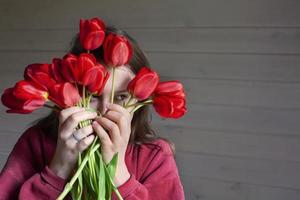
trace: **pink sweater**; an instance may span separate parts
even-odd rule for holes
[[[0,175],[0,200],[54,200],[62,192],[67,181],[53,173],[48,166],[54,154],[56,145],[56,138],[45,134],[41,129],[36,126],[32,126],[26,130],[18,140],[9,156],[7,161]],[[125,162],[131,176],[124,184],[118,187],[120,193],[124,200],[170,200],[184,200],[184,192],[179,175],[175,160],[168,143],[161,139],[153,143],[148,143],[140,145],[135,145],[129,144],[126,151]],[[118,200],[113,191],[112,200]]]

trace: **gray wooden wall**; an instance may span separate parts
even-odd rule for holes
[[[66,0],[62,1],[45,0],[41,1],[0,0],[0,90],[9,87],[22,77],[24,68],[27,64],[37,62],[50,62],[52,57],[63,55],[68,47],[70,39],[78,30],[79,18],[88,18],[96,16],[129,32],[140,44],[148,55],[153,67],[159,71],[164,79],[180,79],[185,85],[188,96],[188,114],[180,120],[164,120],[154,117],[154,126],[160,135],[167,137],[176,144],[176,158],[184,186],[187,199],[220,200],[300,200],[300,18],[300,1],[296,0],[175,0],[153,1],[137,0],[83,1]],[[5,109],[1,104],[0,149],[0,164],[2,168],[10,151],[17,139],[31,121],[46,114],[47,110],[41,110],[30,115],[11,115],[5,113]]]

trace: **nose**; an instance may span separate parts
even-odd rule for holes
[[[103,115],[107,112],[108,108],[107,108],[109,104],[109,99],[107,98],[102,98],[102,100],[100,104],[100,108],[98,109],[101,113]]]

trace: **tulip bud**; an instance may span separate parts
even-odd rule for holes
[[[183,86],[179,81],[168,81],[159,83],[154,92],[153,99],[153,105],[156,111],[160,116],[168,118],[178,118],[183,116],[186,112],[186,101]]]
[[[156,88],[159,82],[159,78],[158,74],[154,71],[146,67],[142,67],[144,68],[141,68],[134,78],[129,83],[127,87],[127,89],[133,96],[139,100],[144,100],[148,98],[153,92]]]
[[[42,107],[45,103],[45,100],[41,99],[32,99],[24,100],[16,98],[13,93],[14,88],[7,88],[4,92],[1,97],[1,101],[3,104],[4,105],[10,109],[6,110],[7,113],[12,113],[27,114],[31,113],[35,110]]]
[[[36,99],[47,100],[48,94],[48,92],[44,89],[38,85],[31,81],[23,80],[21,80],[16,83],[14,87],[13,93],[15,97],[23,100],[34,99]]]
[[[35,64],[31,64],[26,67],[24,73],[24,78],[29,81],[33,81],[34,82],[45,90],[47,90],[53,85],[56,83],[55,79],[51,76],[51,64],[47,64],[33,63]]]
[[[93,18],[90,20],[86,20],[80,19],[80,31],[79,35],[81,44],[85,50],[93,50],[99,47],[100,47],[104,40],[105,35],[105,31],[106,27],[103,21],[102,21],[98,18]]]
[[[59,106],[59,107],[64,108],[76,105],[81,99],[80,95],[78,91],[74,85],[68,82],[64,82],[66,83],[61,83],[55,84],[51,89],[50,87],[49,95],[49,99]]]
[[[132,56],[132,49],[131,45],[125,36],[119,35],[113,34],[115,33],[110,33],[105,39],[103,46],[104,50],[104,60],[106,64],[110,66],[115,67],[121,66],[127,64],[130,60]]]

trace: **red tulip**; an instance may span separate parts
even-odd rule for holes
[[[92,93],[101,93],[104,86],[109,75],[105,67],[99,63],[98,63],[96,59],[92,54],[83,53],[78,56],[71,54],[69,54],[65,55],[62,62],[62,71],[64,76],[67,81],[71,82],[75,82],[84,86],[87,86],[88,90]]]
[[[105,38],[103,46],[104,50],[104,59],[105,63],[113,67],[121,66],[126,64],[130,61],[132,54],[132,48],[129,41],[128,41],[126,37],[121,35],[117,35],[113,33],[111,33]]]
[[[39,99],[34,99],[22,100],[15,97],[13,93],[14,88],[7,88],[4,92],[1,97],[1,100],[3,104],[4,105],[10,109],[5,111],[8,113],[14,113],[27,114],[31,113],[35,110],[43,106],[45,102],[45,100]]]
[[[52,60],[52,64],[50,66],[50,71],[49,69],[52,79],[54,79],[56,83],[62,83],[67,81],[64,77],[62,73],[62,59],[60,58],[53,58]]]
[[[23,100],[34,99],[43,100],[47,100],[48,96],[48,92],[37,84],[31,81],[23,80],[21,80],[16,83],[14,87],[13,93],[16,98]]]
[[[96,93],[97,95],[101,95],[103,91],[105,85],[109,77],[109,74],[105,67],[99,64],[98,65],[92,68],[86,73],[84,82],[87,86],[87,87],[91,94]]]
[[[153,103],[153,105],[156,111],[160,116],[170,118],[178,118],[182,116],[186,113],[186,101],[183,86],[179,81],[168,81],[159,83],[154,92]]]
[[[100,47],[103,42],[105,35],[105,31],[106,27],[104,23],[104,22],[97,18],[93,18],[90,20],[86,20],[80,19],[80,34],[79,32],[80,41],[85,50],[93,50],[99,47]]]
[[[160,82],[155,90],[155,95],[161,95],[174,96],[178,97],[185,98],[185,95],[183,86],[179,81],[175,80],[176,81],[170,81]]]
[[[34,82],[44,89],[46,90],[56,83],[56,82],[51,76],[50,70],[51,68],[51,64],[47,64],[33,63],[35,64],[31,64],[26,67],[24,73],[24,78],[27,80],[33,81]]]
[[[49,99],[59,106],[59,107],[64,108],[76,105],[81,99],[81,98],[78,91],[74,85],[68,82],[64,82],[66,83],[61,83],[55,84],[51,89],[50,87],[49,95]]]
[[[87,81],[85,77],[86,76],[86,72],[88,71],[95,66],[97,62],[95,57],[91,54],[86,53],[82,53],[77,57],[76,55],[69,53],[63,57],[62,64],[62,69],[63,75],[67,81],[74,82],[85,85],[86,81]]]
[[[129,83],[127,87],[127,89],[133,96],[139,100],[144,100],[148,98],[153,92],[156,88],[159,82],[159,78],[158,74],[154,71],[146,67],[142,67],[144,68],[141,68],[134,78]]]
[[[69,82],[76,82],[76,80],[74,76],[73,71],[76,70],[77,66],[77,61],[78,59],[76,55],[69,53],[63,57],[61,64],[61,73],[65,80]]]

